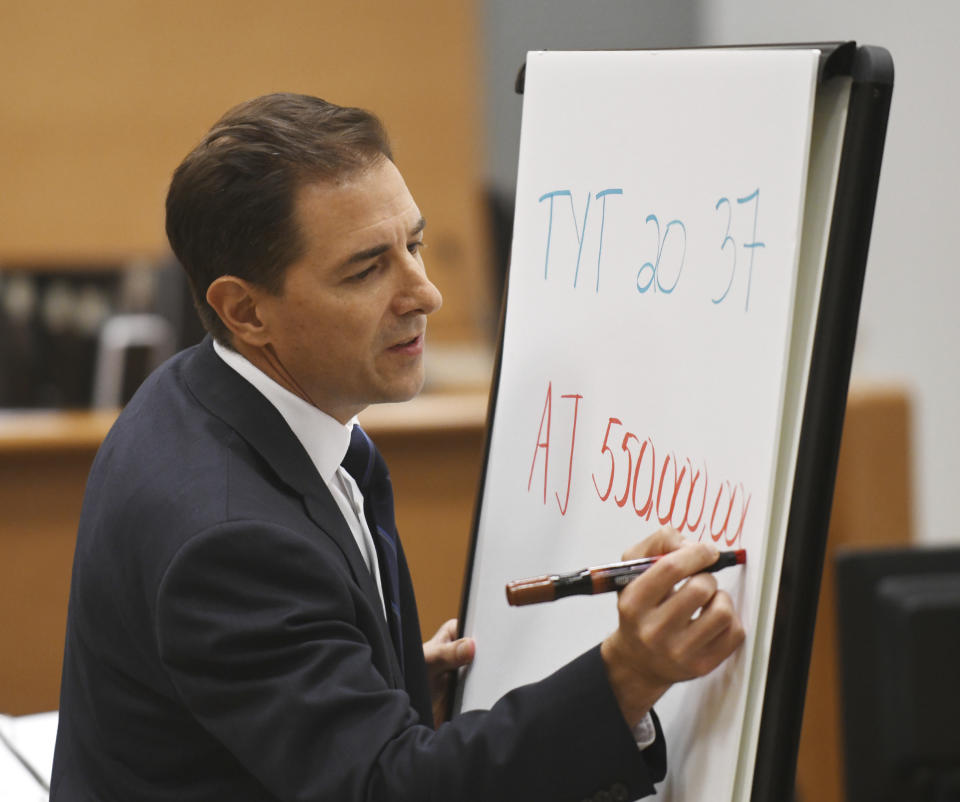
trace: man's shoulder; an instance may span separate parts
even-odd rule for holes
[[[136,536],[141,543],[164,531],[163,540],[171,541],[217,523],[226,516],[232,480],[256,475],[256,458],[236,432],[195,397],[184,375],[197,351],[190,348],[169,360],[150,375],[121,413],[97,453],[89,476],[80,530],[81,541],[87,537],[118,539]]]
[[[121,412],[98,451],[91,478],[103,471],[122,483],[125,479],[135,481],[141,473],[152,475],[156,484],[190,469],[199,454],[216,452],[228,439],[229,431],[192,394],[184,376],[184,369],[195,355],[195,348],[179,353],[162,365],[147,378]]]
[[[272,407],[216,356],[208,342],[173,357],[150,376],[123,411],[97,454],[89,477],[78,537],[78,551],[99,562],[105,558],[123,573],[146,571],[152,575],[190,540],[202,532],[244,520],[274,521],[278,526],[303,528],[306,514],[302,493],[312,480],[321,481],[303,449]]]

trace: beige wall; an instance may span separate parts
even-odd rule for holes
[[[471,341],[489,318],[485,235],[479,188],[478,91],[473,3],[469,2],[362,0],[334,3],[317,0],[278,0],[270,4],[245,0],[80,0],[76,2],[4,2],[0,3],[0,158],[3,165],[0,199],[0,266],[152,256],[164,253],[163,203],[169,176],[180,159],[224,110],[242,100],[268,91],[289,90],[320,95],[335,102],[369,107],[382,116],[391,132],[397,161],[427,219],[428,268],[445,295],[445,308],[437,315],[434,331],[447,341]]]

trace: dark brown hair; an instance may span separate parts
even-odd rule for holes
[[[341,179],[376,162],[381,157],[393,159],[386,132],[378,117],[363,109],[343,107],[306,95],[279,93],[252,99],[229,110],[175,170],[166,200],[166,231],[171,247],[189,277],[194,302],[205,328],[222,342],[229,343],[229,332],[205,298],[208,287],[218,277],[230,273],[279,294],[286,268],[302,254],[303,243],[294,214],[296,193],[306,182]]]

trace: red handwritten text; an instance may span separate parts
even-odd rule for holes
[[[688,457],[679,457],[673,452],[666,453],[658,460],[655,444],[649,436],[642,440],[635,434],[626,430],[620,440],[619,429],[623,424],[619,418],[609,417],[600,448],[603,462],[610,466],[592,474],[595,489],[601,501],[612,500],[618,507],[630,507],[638,517],[687,532],[702,540],[707,534],[714,541],[730,546],[739,545],[750,505],[751,495],[742,484],[727,480],[711,482],[706,462],[701,467]],[[611,445],[611,437],[615,444],[619,438],[619,455]]]
[[[528,492],[530,491],[540,452],[543,451],[543,503],[546,504],[548,479],[552,410],[552,381],[548,386],[542,413],[528,481]],[[579,403],[583,396],[579,394],[562,394],[561,399],[573,400],[574,404],[570,441],[570,446],[565,494],[562,503],[559,493],[555,493],[556,499],[561,515],[565,515],[568,507],[572,480],[574,450],[576,437],[577,421],[579,410]]]

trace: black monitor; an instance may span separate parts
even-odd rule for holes
[[[846,552],[837,558],[838,627],[842,696],[847,802],[960,802],[960,548],[910,549]]]

